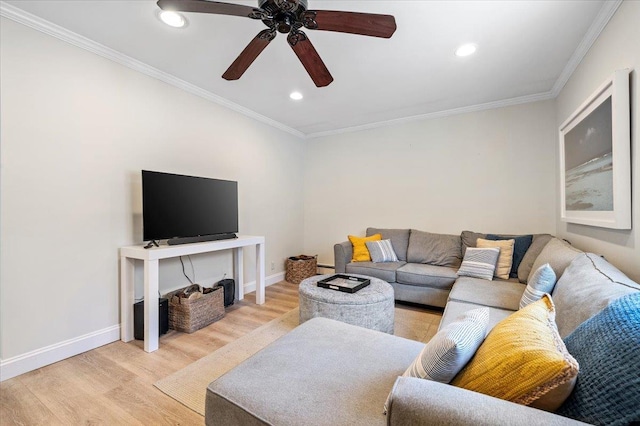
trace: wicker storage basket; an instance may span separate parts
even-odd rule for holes
[[[317,257],[313,256],[299,255],[300,256],[291,257],[286,260],[286,269],[285,280],[291,283],[298,284],[303,280],[317,274]]]
[[[202,296],[195,298],[181,298],[176,295],[185,289],[180,289],[170,293],[165,296],[169,301],[169,327],[178,331],[191,333],[200,329],[222,318],[225,314],[224,305],[224,297],[222,287],[215,287],[212,292],[206,294],[198,293]]]

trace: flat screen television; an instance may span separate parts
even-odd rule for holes
[[[168,240],[169,245],[235,238],[238,231],[238,183],[231,181],[142,170],[143,222],[143,240],[148,241]]]

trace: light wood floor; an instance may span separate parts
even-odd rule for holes
[[[141,341],[126,343],[118,341],[37,370],[0,383],[0,422],[2,426],[21,425],[203,425],[203,417],[192,411],[155,388],[152,384],[298,306],[298,286],[284,281],[266,288],[266,304],[255,305],[254,293],[246,295],[245,299],[227,308],[225,317],[212,325],[191,334],[172,331],[161,337],[159,350],[150,354],[143,351]],[[436,332],[442,312],[421,307],[396,304],[396,335],[426,342]]]

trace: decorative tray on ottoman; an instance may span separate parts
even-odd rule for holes
[[[367,286],[371,283],[369,279],[346,275],[338,274],[318,281],[316,286],[349,293],[354,293]]]

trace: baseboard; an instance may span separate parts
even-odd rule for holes
[[[285,273],[284,271],[265,277],[265,286],[269,286],[277,283],[285,279]],[[256,281],[245,283],[244,288],[244,294],[256,291]]]
[[[96,348],[120,339],[120,325],[115,325],[85,335],[42,348],[20,355],[7,359],[0,360],[0,382],[54,363]]]
[[[0,382],[57,362],[113,342],[120,340],[120,325],[115,325],[110,327],[65,341],[10,358],[0,360]],[[269,286],[284,280],[285,272],[281,272],[269,276],[265,278],[265,285]],[[245,283],[244,289],[245,293],[256,291],[256,281]]]

